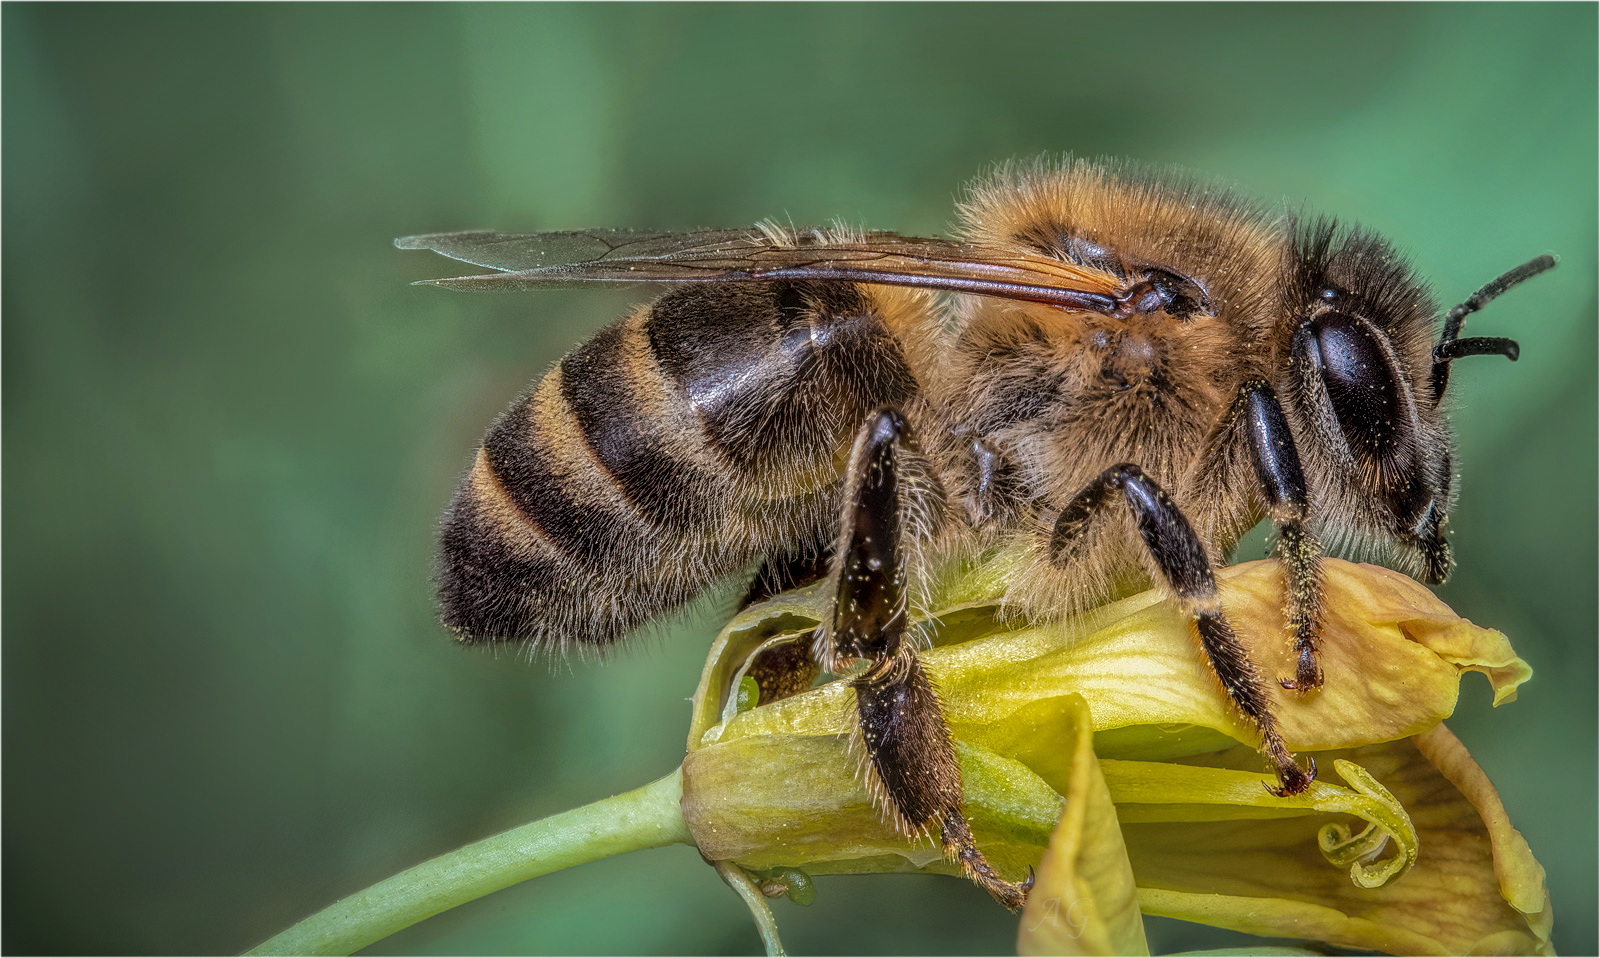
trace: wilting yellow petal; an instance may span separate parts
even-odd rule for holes
[[[1519,835],[1509,827],[1493,790],[1457,740],[1441,726],[1418,738],[1319,755],[1319,763],[1332,766],[1336,759],[1356,764],[1401,805],[1415,830],[1416,858],[1410,870],[1378,887],[1366,887],[1328,853],[1327,827],[1340,824],[1346,836],[1357,832],[1344,816],[1312,816],[1261,820],[1183,821],[1138,821],[1119,800],[1125,835],[1144,911],[1270,936],[1318,939],[1344,947],[1400,954],[1488,954],[1549,953],[1550,915],[1542,872]],[[1252,764],[1253,755],[1238,748],[1225,756],[1206,756],[1207,763]]]
[[[1092,723],[1086,704],[1077,695],[1055,700],[1064,703],[1067,716],[1052,744],[1065,759],[1066,780],[1058,785],[1066,799],[1062,816],[1053,833],[1021,920],[1017,950],[1023,955],[1145,955],[1148,951],[1134,881],[1112,799],[1092,749]]]
[[[1517,686],[1531,678],[1531,669],[1514,652],[1503,634],[1476,626],[1456,615],[1425,587],[1393,570],[1332,560],[1324,562],[1325,614],[1321,659],[1325,677],[1323,689],[1311,696],[1279,695],[1281,732],[1294,748],[1309,750],[1340,748],[1410,736],[1431,728],[1454,711],[1462,671],[1480,671],[1490,679],[1495,705],[1514,700]],[[1238,632],[1248,637],[1257,662],[1267,676],[1292,674],[1288,637],[1274,644],[1261,637],[1283,634],[1282,591],[1275,562],[1239,565],[1224,572],[1226,606]]]
[[[1514,910],[1525,918],[1543,953],[1547,950],[1552,924],[1549,895],[1545,883],[1545,870],[1535,859],[1521,833],[1514,829],[1494,787],[1460,741],[1442,725],[1411,740],[1419,751],[1472,807],[1477,820],[1458,804],[1450,809],[1456,827],[1475,833],[1480,826],[1486,833],[1502,898]],[[1439,828],[1445,828],[1445,814],[1441,810]]]
[[[1088,700],[1097,728],[1096,751],[1103,757],[1170,758],[1214,750],[1234,741],[1255,745],[1255,732],[1236,715],[1206,667],[1189,623],[1156,593],[1144,593],[1070,620],[1023,627],[928,651],[924,660],[940,675],[953,726],[996,724],[1038,696],[1076,691]],[[1327,606],[1322,659],[1326,680],[1322,691],[1304,697],[1284,692],[1269,681],[1281,732],[1292,749],[1323,750],[1402,738],[1431,728],[1454,710],[1462,671],[1481,671],[1490,677],[1497,702],[1509,700],[1532,671],[1513,653],[1504,636],[1456,617],[1423,587],[1387,569],[1330,560],[1325,563]],[[1275,561],[1235,565],[1221,574],[1225,609],[1266,677],[1292,674],[1291,648],[1283,625],[1281,570]],[[973,617],[977,606],[959,611]]]

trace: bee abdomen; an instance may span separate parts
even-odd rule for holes
[[[915,386],[896,345],[863,295],[846,287],[805,291],[781,283],[682,289],[608,327],[572,353],[495,422],[444,520],[438,592],[445,623],[465,640],[530,640],[540,644],[610,643],[645,621],[672,611],[766,553],[829,539],[839,462],[855,427],[876,405],[905,401]]]
[[[773,481],[794,486],[806,481],[796,471],[826,462],[833,477],[857,427],[879,405],[901,403],[917,388],[899,347],[884,323],[880,301],[863,287],[808,283],[784,283],[767,285],[726,285],[670,294],[654,304],[647,332],[659,368],[697,417],[704,444],[748,482],[777,473]]]
[[[492,426],[446,517],[440,561],[440,601],[444,623],[466,640],[530,640],[540,644],[607,644],[655,613],[680,606],[704,588],[709,571],[703,544],[692,541],[695,533],[720,525],[726,514],[726,481],[684,456],[665,427],[672,425],[641,366],[641,316],[635,316],[602,330],[514,403]]]
[[[482,481],[482,456],[447,512],[441,544],[439,596],[443,622],[465,641],[526,639],[541,644],[559,645],[569,642],[601,644],[639,623],[634,607],[613,602],[607,582],[582,569],[536,533],[523,516],[507,517],[497,502],[475,493],[471,488]]]

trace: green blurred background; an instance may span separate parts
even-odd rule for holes
[[[1457,372],[1463,501],[1453,523],[1460,573],[1440,591],[1464,616],[1506,630],[1537,672],[1520,701],[1491,714],[1485,683],[1469,676],[1454,727],[1499,785],[1510,813],[1548,869],[1561,951],[1596,950],[1596,8],[1592,5],[1007,6],[25,5],[4,5],[4,950],[11,953],[228,953],[248,946],[339,896],[468,840],[654,779],[679,761],[689,696],[718,608],[608,664],[545,665],[452,648],[433,621],[428,580],[434,521],[484,427],[532,376],[647,291],[464,296],[405,284],[452,271],[447,261],[389,248],[394,235],[459,228],[672,227],[846,220],[917,233],[945,229],[958,185],[996,159],[1067,150],[1181,164],[1391,235],[1451,302],[1529,256],[1553,250],[1564,263],[1472,320],[1470,332],[1519,338],[1523,360],[1474,359]],[[740,903],[686,847],[592,864],[493,896],[380,943],[384,953],[742,953],[759,947]],[[996,953],[1012,948],[1015,921],[962,881],[899,876],[823,880],[811,909],[777,904],[788,945],[797,952]],[[1222,945],[1242,937],[1153,922],[1156,949]]]

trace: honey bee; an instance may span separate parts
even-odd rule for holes
[[[886,821],[910,836],[931,829],[947,856],[1005,906],[1019,908],[1029,885],[997,875],[976,846],[961,809],[961,778],[937,696],[906,634],[907,610],[926,568],[994,548],[1018,548],[1025,557],[1005,604],[1035,618],[1070,614],[1155,583],[1187,614],[1227,697],[1255,727],[1282,796],[1306,790],[1317,770],[1299,765],[1279,735],[1266,683],[1225,618],[1213,571],[1262,518],[1274,523],[1296,665],[1279,683],[1302,694],[1319,688],[1320,559],[1326,549],[1385,556],[1424,582],[1442,582],[1453,564],[1444,531],[1456,495],[1445,397],[1453,360],[1482,353],[1518,357],[1511,339],[1460,336],[1464,317],[1556,261],[1543,255],[1497,278],[1443,316],[1404,260],[1379,236],[1329,220],[1278,215],[1209,182],[1117,163],[1072,160],[1004,166],[969,188],[955,239],[773,226],[669,233],[616,230],[506,234],[482,231],[412,236],[395,241],[496,271],[430,283],[484,290],[650,282],[674,286],[569,353],[492,424],[444,518],[438,592],[444,623],[464,642],[604,645],[755,568],[747,601],[824,578],[835,605],[810,650],[760,674],[763,695],[807,688],[819,668],[853,678],[868,787]]]

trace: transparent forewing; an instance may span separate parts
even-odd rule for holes
[[[616,229],[597,229],[519,234],[488,231],[469,231],[409,236],[394,240],[400,249],[428,249],[460,261],[504,271],[525,271],[631,259],[656,260],[713,250],[738,248],[740,244],[761,237],[754,229],[674,232]]]
[[[498,273],[424,281],[431,285],[463,289],[534,289],[608,283],[674,283],[802,280],[874,283],[973,293],[1095,310],[1110,310],[1121,282],[1112,274],[1038,255],[885,232],[872,232],[840,242],[821,229],[709,230],[674,233],[625,230],[598,230],[518,234],[479,231],[412,236],[395,240],[400,249],[430,249],[459,260],[504,271]]]

